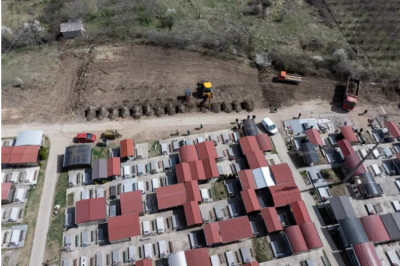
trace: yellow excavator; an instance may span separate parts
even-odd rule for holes
[[[203,98],[203,100],[208,99],[209,107],[210,109],[211,107],[211,98],[213,98],[213,92],[212,85],[210,81],[200,81],[197,85],[199,90],[201,90]]]

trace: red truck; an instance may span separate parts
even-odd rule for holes
[[[351,111],[354,109],[357,104],[358,97],[361,83],[360,80],[349,77],[347,83],[343,101],[343,109],[345,109]]]

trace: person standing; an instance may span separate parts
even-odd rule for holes
[[[203,127],[203,124],[200,124],[200,129],[204,128]]]
[[[179,130],[177,128],[176,130],[176,134],[178,137],[179,133]]]
[[[298,115],[298,118],[299,120],[302,114],[300,112]]]
[[[248,115],[247,117],[248,121],[250,119],[250,115]]]
[[[366,110],[368,109],[364,110],[364,112],[358,115],[361,116],[367,114],[368,110]]]
[[[254,114],[252,118],[254,119],[252,120],[255,120],[256,116]]]
[[[187,135],[190,135],[190,131],[188,129],[187,131]]]
[[[275,110],[275,113],[277,113],[278,109],[276,106],[274,110]]]

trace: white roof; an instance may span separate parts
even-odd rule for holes
[[[126,176],[131,175],[131,170],[129,165],[125,165],[124,167],[123,165],[123,174]]]
[[[168,254],[168,265],[171,266],[187,266],[186,258],[185,255],[184,251],[179,251],[177,252]]]
[[[36,182],[37,180],[37,176],[35,181],[34,182],[35,175],[37,175],[39,170],[39,167],[35,167],[33,168],[28,168],[24,171],[26,171],[25,180],[27,180],[30,182],[28,183]]]
[[[39,130],[27,130],[19,133],[16,140],[15,146],[19,146],[36,145],[41,145],[42,141],[43,133],[43,131]]]
[[[135,246],[128,246],[128,251],[129,259],[131,260],[135,260],[136,254]]]
[[[158,242],[159,246],[159,253],[162,255],[167,254],[167,251],[166,242],[167,241],[163,240]]]
[[[150,226],[149,221],[143,221],[142,224],[143,228],[143,232],[146,233],[150,232]]]
[[[144,248],[145,258],[152,258],[153,254],[153,248],[151,243],[148,243],[144,245]]]
[[[212,266],[220,266],[219,259],[217,255],[214,255],[210,256]]]
[[[12,172],[11,180],[9,181],[16,183],[18,183],[19,179],[18,181],[18,177],[20,173],[21,172]]]
[[[155,189],[160,187],[159,183],[159,179],[157,178],[153,178],[155,179],[152,179],[153,190],[155,190]]]
[[[89,191],[88,190],[85,190],[81,191],[81,200],[89,199]]]
[[[11,213],[9,219],[9,220],[14,221],[16,221],[18,219],[20,208],[16,207],[14,207],[11,209]]]
[[[12,243],[16,245],[18,245],[20,237],[21,231],[22,230],[12,230],[10,243]]]
[[[327,187],[320,187],[322,188],[318,188],[318,191],[321,197],[321,198],[325,198],[326,199],[330,198],[331,196],[329,192],[329,188]]]
[[[156,219],[157,224],[157,228],[159,232],[163,232],[165,229],[164,225],[164,221],[162,217],[160,217]]]
[[[104,190],[101,188],[97,188],[96,191],[96,197],[104,197]]]
[[[17,189],[16,192],[15,200],[17,201],[24,202],[25,200],[25,189]]]
[[[138,181],[137,184],[137,190],[142,190],[144,193],[144,182],[142,181]]]
[[[201,195],[203,200],[209,199],[209,196],[208,189],[201,189],[200,192],[201,190]]]
[[[272,175],[269,167],[262,167],[252,170],[252,171],[257,188],[259,189],[275,185],[275,183],[272,177]]]
[[[1,175],[1,183],[4,183],[5,179],[4,181],[6,174],[7,173],[2,172]]]

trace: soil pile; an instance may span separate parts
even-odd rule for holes
[[[122,118],[126,118],[130,116],[130,112],[128,108],[129,107],[123,106],[121,107],[120,108],[120,114]]]
[[[116,108],[111,107],[109,110],[109,118],[112,120],[116,120],[119,116],[119,110],[120,109]]]
[[[230,113],[232,112],[232,108],[231,104],[224,101],[223,103],[222,101],[221,108],[221,109],[223,112]]]
[[[90,121],[96,118],[97,114],[97,108],[92,106],[91,106],[87,108],[85,114],[87,121]]]
[[[232,103],[233,110],[237,112],[243,111],[242,110],[242,108],[239,102],[240,101],[234,100]]]
[[[219,113],[221,111],[221,107],[220,103],[212,103],[211,106],[211,111],[215,113]]]
[[[242,107],[242,109],[247,110],[245,111],[250,112],[254,110],[254,102],[252,101],[246,100],[244,101],[243,101],[241,105]]]
[[[102,119],[107,118],[109,117],[109,111],[105,108],[107,107],[101,106],[103,107],[100,107],[98,111],[98,116],[96,117],[100,120],[104,120]]]
[[[133,106],[131,110],[132,110],[132,117],[136,119],[139,119],[142,115],[143,117],[143,109],[141,105],[137,104],[133,105]]]

